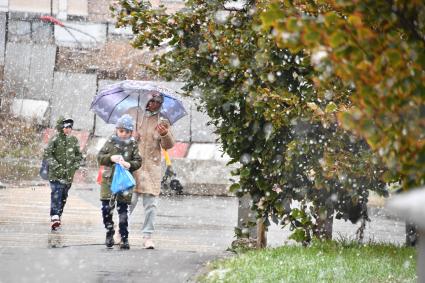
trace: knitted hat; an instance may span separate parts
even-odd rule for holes
[[[116,128],[121,128],[126,129],[130,131],[133,131],[134,127],[134,123],[133,119],[130,115],[126,114],[125,114],[119,118],[116,124]]]

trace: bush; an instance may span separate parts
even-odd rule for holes
[[[21,118],[15,117],[7,111],[5,111],[0,113],[0,158],[4,158],[8,157],[13,158],[39,158],[41,154],[40,148],[41,146],[41,134],[37,125],[34,121],[27,121]]]

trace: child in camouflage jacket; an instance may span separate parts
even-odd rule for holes
[[[97,158],[99,164],[105,166],[102,175],[100,199],[102,203],[102,210],[103,222],[107,231],[106,236],[105,244],[108,248],[112,248],[114,244],[114,232],[113,211],[115,203],[115,199],[111,191],[111,185],[116,163],[121,165],[132,172],[140,168],[142,160],[140,156],[136,140],[132,136],[133,127],[134,123],[132,118],[128,115],[124,115],[116,122],[116,132],[108,140],[104,145],[98,154]],[[119,216],[119,232],[121,236],[120,249],[129,249],[128,234],[128,206],[131,201],[131,191],[127,191],[116,196],[117,208]]]
[[[80,149],[78,139],[74,136],[70,136],[74,122],[71,118],[66,119],[60,116],[57,121],[56,128],[58,133],[53,137],[50,140],[47,147],[44,151],[43,158],[48,162],[48,177],[51,188],[51,205],[50,209],[51,223],[51,229],[56,230],[61,224],[61,218],[68,196],[68,192],[72,184],[73,178],[76,171],[78,169],[83,158]]]

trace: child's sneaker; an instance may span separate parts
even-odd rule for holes
[[[144,243],[143,245],[145,249],[154,249],[154,243],[151,238],[144,238]]]
[[[53,215],[51,218],[51,228],[52,230],[56,230],[61,225],[60,218],[58,215]]]
[[[122,238],[121,241],[120,245],[120,249],[126,249],[126,250],[130,249],[130,246],[127,238]]]
[[[114,235],[115,231],[113,230],[108,230],[106,233],[106,235],[105,244],[107,248],[112,248],[115,242],[114,241]]]

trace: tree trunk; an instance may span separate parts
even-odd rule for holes
[[[266,228],[262,219],[258,219],[257,222],[257,248],[265,248],[267,245],[267,241]]]
[[[251,210],[251,205],[252,199],[249,194],[245,194],[245,195],[239,198],[238,201],[239,205],[238,206],[238,221],[237,226],[242,232],[241,238],[249,238],[253,239],[257,238],[257,229],[255,225],[251,225],[250,223],[256,223],[256,218],[255,211]]]
[[[267,245],[266,228],[264,224],[262,219],[256,219],[256,212],[251,209],[251,205],[252,199],[249,194],[245,194],[245,195],[239,198],[238,203],[239,201],[238,210],[238,228],[242,230],[241,238],[246,238],[256,240],[256,244],[257,248],[265,248]],[[252,225],[249,223],[256,223],[256,225]]]
[[[333,222],[334,211],[333,206],[331,207],[326,207],[326,209],[324,213],[320,214],[319,211],[319,207],[315,208],[318,216],[316,219],[316,224],[313,230],[313,235],[318,238],[322,240],[332,240]]]

